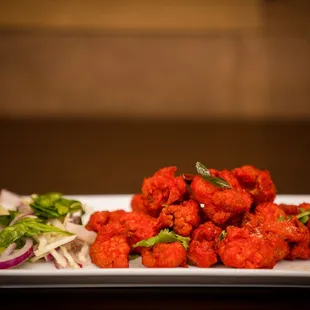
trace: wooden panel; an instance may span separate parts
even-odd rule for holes
[[[288,38],[268,38],[261,36],[190,36],[186,37],[174,36],[78,36],[2,35],[0,42],[0,117],[117,117],[140,118],[188,118],[197,119],[229,117],[238,118],[310,118],[310,42],[304,37]]]
[[[105,36],[101,37],[91,36],[72,37],[66,36],[18,36],[3,36],[0,42],[0,88],[1,98],[0,115],[34,117],[45,116],[54,117],[132,117],[191,118],[238,115],[232,89],[234,79],[236,74],[234,41],[230,38],[218,37],[189,37]]]
[[[280,116],[287,116],[288,114],[292,117],[310,117],[310,41],[305,37],[295,37],[291,38],[273,38],[268,40],[270,63],[270,77],[271,81],[270,90],[270,109],[274,115]]]
[[[237,50],[237,71],[235,82],[236,100],[240,106],[239,112],[241,117],[256,118],[268,117],[272,112],[270,105],[270,72],[268,42],[263,36],[255,36],[245,36],[241,37],[236,40]]]
[[[0,28],[26,29],[31,28],[40,29],[44,28],[55,29],[73,29],[114,31],[133,30],[145,31],[150,30],[208,30],[212,29],[219,30],[229,29],[254,28],[261,26],[262,21],[261,0],[255,0],[133,0],[120,0],[116,1],[110,0],[69,0],[63,1],[53,0],[0,0]]]

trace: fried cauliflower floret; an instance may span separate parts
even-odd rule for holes
[[[216,251],[216,245],[219,240],[219,237],[222,231],[222,229],[218,227],[211,222],[206,222],[193,231],[192,238],[189,248],[187,252],[187,256],[190,262],[199,267],[207,268],[213,265],[218,262]]]
[[[156,222],[154,218],[145,214],[133,212],[129,213],[124,212],[123,215],[111,212],[111,222],[104,225],[99,229],[95,243],[90,247],[90,256],[93,263],[102,268],[127,268],[129,263],[128,258],[130,251],[135,252],[139,252],[139,248],[132,249],[134,244],[142,240],[152,237],[158,233]]]
[[[128,244],[126,235],[122,225],[116,223],[112,224],[108,224],[102,227],[99,232],[97,236],[96,241],[91,245],[89,254],[92,262],[96,265],[101,268],[129,268],[129,257],[130,247]]]
[[[123,210],[117,210],[115,211],[109,212],[108,223],[114,223],[119,221],[124,215],[128,214],[129,213]]]
[[[93,213],[85,227],[88,230],[97,232],[105,225],[109,223],[116,222],[125,214],[128,213],[123,210],[117,210],[112,212],[106,211],[98,211]]]
[[[211,175],[215,177],[220,177],[226,180],[230,184],[231,188],[221,188],[214,185],[210,182],[205,180],[200,176],[195,176],[191,184],[191,188],[195,199],[204,205],[203,211],[207,217],[210,220],[217,225],[222,225],[235,215],[249,211],[252,203],[252,200],[249,194],[241,188],[238,182],[230,172],[226,170],[220,172],[210,168]]]
[[[273,268],[278,260],[282,258],[288,251],[288,246],[286,242],[275,234],[266,234],[258,230],[254,233],[245,227],[240,228],[231,226],[227,228],[227,234],[223,241],[218,244],[218,253],[224,265],[231,267],[238,268],[258,269],[259,268]]]
[[[95,242],[90,248],[90,258],[94,264],[101,268],[129,268],[129,256],[130,248],[128,244],[125,236],[117,235],[102,242]]]
[[[266,232],[271,232],[278,235],[285,240],[289,242],[303,242],[309,240],[309,233],[307,227],[300,222],[294,215],[288,219],[284,211],[275,204],[271,203],[265,203],[257,206],[255,214],[251,216],[251,220],[245,225],[254,228],[258,227],[261,231],[262,230]]]
[[[309,251],[308,252],[309,238],[309,231],[306,226],[301,223],[294,215],[288,218],[282,208],[277,205],[273,203],[265,203],[258,205],[255,211],[255,215],[252,214],[247,216],[248,220],[244,225],[252,230],[257,228],[262,231],[268,234],[273,234],[280,238],[284,241],[288,243],[290,247],[289,253],[283,258],[292,260],[298,258],[303,259],[307,259]]]
[[[291,249],[290,253],[284,258],[292,260],[298,258],[303,259],[307,259],[308,257],[309,236],[309,232],[308,228],[304,225],[294,216],[290,219],[283,221],[271,223],[265,223],[262,228],[266,231],[271,232],[282,238],[290,244]]]
[[[287,215],[297,215],[303,211],[309,211],[310,209],[310,204],[308,203],[301,203],[303,204],[295,205],[279,204],[278,207],[282,209],[286,214]]]
[[[131,208],[133,212],[145,213],[147,214],[148,212],[146,206],[147,202],[145,197],[141,194],[135,194],[132,199],[131,202]]]
[[[274,250],[273,251],[274,258],[276,262],[277,262],[284,259],[289,255],[290,251],[290,247],[288,243],[282,238],[276,234],[272,233],[266,233],[265,236],[266,234],[269,243],[270,243]]]
[[[299,212],[298,206],[296,205],[279,204],[278,207],[287,215],[297,215]]]
[[[115,223],[110,223],[103,226],[101,228],[98,233],[95,241],[102,241],[107,240],[111,238],[116,235],[121,235],[126,236],[126,231],[123,225],[118,222],[113,222]]]
[[[149,268],[167,268],[186,267],[186,251],[182,244],[178,242],[174,242],[172,243],[156,243],[153,247],[149,248],[145,248],[145,247],[141,249],[142,261],[143,265]]]
[[[88,230],[97,232],[101,229],[103,225],[106,225],[108,221],[108,216],[109,212],[107,211],[97,211],[99,212],[94,212],[91,216],[88,222],[85,227]]]
[[[166,167],[158,171],[151,177],[144,179],[142,186],[142,196],[146,198],[145,208],[148,214],[152,216],[157,217],[161,211],[164,206],[172,204],[183,199],[187,191],[186,183],[181,176],[175,176],[177,169],[176,167]]]
[[[232,169],[232,173],[237,179],[243,188],[245,188],[248,192],[253,198],[255,204],[266,202],[273,202],[275,198],[276,194],[276,189],[274,184],[271,178],[269,171],[265,170],[260,170],[250,165],[246,165],[239,168]]]
[[[273,203],[263,203],[259,205],[258,205],[255,210],[255,214],[261,217],[262,218],[264,223],[277,222],[282,219],[282,220],[286,219],[286,215],[284,211],[275,204]]]
[[[306,242],[302,242],[295,244],[293,244],[288,255],[285,258],[285,259],[290,260],[301,259],[305,259],[305,260],[309,259],[309,241],[304,241]]]
[[[119,222],[122,226],[126,234],[129,246],[132,247],[136,243],[142,240],[150,238],[158,234],[159,231],[157,225],[156,219],[146,214],[134,212],[126,214],[120,218]],[[139,247],[134,250],[139,250]]]
[[[201,209],[199,203],[193,200],[188,200],[176,205],[171,205],[167,207],[163,208],[157,221],[157,224],[160,229],[165,228],[172,228],[174,232],[180,235],[185,236],[189,236],[195,227],[196,228],[200,223],[200,216],[199,216]]]
[[[287,217],[284,211],[275,204],[273,203],[263,203],[259,205],[258,205],[255,210],[255,214],[247,212],[244,217],[243,222],[243,226],[251,227],[253,229],[258,227],[262,228],[263,225],[271,225],[276,222],[283,221],[287,219]]]

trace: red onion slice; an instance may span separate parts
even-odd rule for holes
[[[53,261],[54,259],[54,258],[49,252],[48,254],[44,256],[44,258],[46,262]]]
[[[0,269],[7,269],[13,267],[15,267],[19,265],[25,261],[32,255],[33,251],[33,240],[29,238],[25,238],[25,244],[22,249],[16,251],[11,254],[11,255],[3,257],[0,257]]]

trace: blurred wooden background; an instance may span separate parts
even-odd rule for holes
[[[0,91],[1,95],[0,116],[13,118],[24,117],[106,117],[198,119],[213,118],[266,118],[302,119],[310,117],[310,27],[309,16],[310,2],[297,0],[201,0],[135,1],[27,0],[1,0],[0,5]]]
[[[2,164],[0,186],[24,193],[58,190],[67,193],[128,193],[138,191],[143,178],[164,165],[178,165],[181,171],[191,171],[196,160],[200,160],[210,167],[231,168],[243,164],[253,164],[271,171],[280,193],[310,193],[308,178],[310,174],[309,156],[310,150],[310,1],[295,0],[131,0],[88,0],[1,0],[0,5],[0,134],[1,145],[0,160]]]

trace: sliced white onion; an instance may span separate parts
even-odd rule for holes
[[[61,268],[65,268],[67,265],[67,261],[65,257],[57,251],[55,250],[51,250],[50,253],[54,258],[55,259],[54,263],[56,268],[58,269]]]
[[[75,269],[79,269],[80,267],[74,260],[65,247],[66,246],[62,246],[61,245],[60,250],[69,263],[70,266]]]
[[[53,226],[63,230],[65,230],[65,227],[62,222],[58,219],[49,219],[48,222],[49,223]]]
[[[33,263],[45,257],[45,254],[39,256],[35,256],[33,257],[29,260]]]
[[[86,244],[84,244],[81,249],[81,250],[78,254],[78,259],[83,262],[86,263],[88,261],[89,255],[89,246]]]
[[[31,262],[33,263],[39,260],[44,258],[46,262],[54,260],[53,256],[49,253],[45,254],[43,254],[39,256],[35,256],[30,259]]]
[[[13,243],[9,245],[4,251],[1,255],[0,257],[3,258],[6,256],[8,256],[12,254],[16,248],[17,244],[15,243]]]
[[[8,210],[15,211],[18,205],[19,206],[21,204],[21,200],[20,196],[16,194],[5,189],[2,189],[0,193],[0,205],[4,207],[4,208]]]
[[[96,233],[92,231],[88,231],[86,228],[81,225],[74,224],[69,222],[67,222],[65,227],[67,231],[77,235],[77,238],[90,244],[94,243],[95,240],[97,235]]]
[[[76,238],[76,235],[74,235],[70,236],[64,237],[54,242],[48,244],[43,248],[45,249],[39,249],[34,252],[35,256],[39,256],[46,253],[51,252],[52,256],[53,255],[51,251],[63,245],[72,241]]]
[[[15,267],[21,264],[29,258],[33,253],[33,240],[29,238],[25,238],[25,244],[22,249],[15,251],[10,255],[4,257],[0,256],[0,269],[7,269],[13,267]]]
[[[73,252],[75,251],[70,250],[68,251],[71,256],[75,262],[79,265],[83,267],[88,265],[89,263],[90,265],[90,259],[86,261],[81,261],[78,257],[77,253]]]
[[[33,214],[34,213],[33,209],[28,205],[24,204],[19,206],[18,205],[17,210],[18,212],[23,213]]]
[[[70,221],[71,213],[67,213],[67,214],[64,219],[63,224],[65,227],[66,225],[66,223]]]
[[[36,252],[37,250],[43,252],[44,252],[45,247],[47,246],[48,242],[47,238],[43,235],[44,236],[38,236],[37,239],[38,243],[39,241],[38,248],[34,251]]]
[[[71,223],[80,225],[80,224],[82,221],[81,217],[82,215],[82,211],[80,210],[78,211],[77,211],[73,213],[68,213],[65,218],[63,222],[64,227],[69,222]]]

